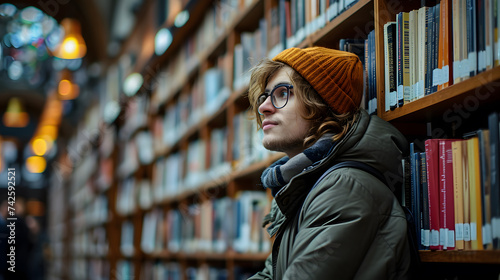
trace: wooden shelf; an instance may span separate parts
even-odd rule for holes
[[[176,253],[170,253],[165,250],[164,251],[150,254],[146,254],[145,257],[151,259],[162,259],[185,260],[213,261],[226,261],[230,260],[239,261],[264,261],[269,256],[270,252],[258,253],[239,253],[229,250],[227,252],[219,253],[204,252],[186,253],[182,252]]]
[[[447,114],[459,109],[466,111],[478,110],[482,105],[486,105],[492,102],[498,102],[500,99],[499,89],[500,91],[500,67],[496,67],[459,83],[450,86],[442,90],[426,96],[397,108],[394,111],[382,112],[380,117],[388,121],[407,122],[424,122],[433,119],[440,118],[445,120]]]
[[[482,251],[420,251],[421,262],[444,263],[473,263],[496,264],[500,264],[500,251],[486,250]]]
[[[344,38],[365,39],[370,31],[365,28],[372,28],[374,27],[366,23],[374,20],[374,1],[368,0],[359,0],[358,2],[328,23],[321,29],[315,33],[311,34],[310,38],[306,39],[304,43],[310,42],[316,46],[320,46],[338,48],[338,44],[339,40]],[[302,43],[300,47],[305,47]]]

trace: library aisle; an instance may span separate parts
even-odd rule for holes
[[[353,52],[363,61],[364,78],[362,109],[393,124],[409,140],[411,152],[401,162],[402,181],[394,182],[400,203],[412,211],[422,274],[428,279],[500,279],[500,121],[500,1],[490,0],[395,1],[389,0],[76,0],[0,1],[0,279],[104,280],[109,279],[246,279],[262,269],[274,243],[261,223],[271,209],[272,193],[262,187],[260,176],[263,170],[285,154],[265,150],[261,143],[263,133],[251,116],[247,94],[250,68],[265,58],[271,58],[286,48],[319,46]]]

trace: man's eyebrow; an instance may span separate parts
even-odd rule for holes
[[[277,85],[286,84],[291,84],[291,82],[289,81],[282,81],[275,83],[273,87],[271,88],[275,88]],[[264,92],[269,92],[270,90],[271,89],[267,89],[267,86]]]

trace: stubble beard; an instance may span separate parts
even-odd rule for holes
[[[302,149],[303,145],[304,139],[294,138],[286,138],[286,136],[282,138],[284,139],[264,139],[262,143],[264,147],[268,150],[278,152],[282,152],[286,153],[293,150]]]

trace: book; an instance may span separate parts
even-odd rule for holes
[[[492,231],[491,224],[491,182],[490,163],[491,159],[490,148],[490,134],[488,129],[482,129],[478,131],[479,150],[480,168],[480,173],[478,174],[480,178],[480,192],[482,208],[481,211],[482,215],[482,224],[477,226],[482,226],[482,235],[483,245],[482,243],[484,249],[493,249]]]
[[[463,188],[463,176],[464,172],[463,167],[463,159],[462,152],[463,140],[457,140],[452,142],[452,153],[453,175],[453,183],[454,203],[455,225],[455,246],[457,250],[464,250],[464,211]]]
[[[416,95],[414,99],[421,99],[425,94],[425,86],[428,58],[427,51],[428,42],[427,37],[428,29],[428,25],[429,11],[430,13],[429,7],[423,6],[418,11],[418,25],[417,46],[416,44],[417,52],[417,57],[418,69],[416,73],[417,77]]]
[[[397,107],[397,103],[396,66],[396,48],[395,44],[396,32],[396,22],[387,22],[384,26],[384,43],[385,81],[385,111],[393,110]]]
[[[410,60],[409,29],[409,12],[400,12],[397,16],[397,23],[398,33],[397,40],[397,51],[398,74],[397,76],[398,106],[402,106],[406,103],[410,102]]]
[[[490,167],[491,201],[491,217],[492,231],[493,247],[496,249],[500,248],[500,171],[499,173],[500,165],[499,140],[499,119],[497,111],[489,114],[488,121],[488,128],[490,132]]]
[[[500,30],[500,20],[499,5],[498,1],[493,1],[493,34],[494,32],[493,39],[494,40],[493,44],[494,50],[493,48],[494,58],[494,67],[499,66],[500,64],[500,38],[499,34]]]
[[[422,214],[420,185],[420,157],[420,153],[416,151],[415,143],[413,141],[410,145],[410,149],[411,183],[411,208],[414,218],[415,216],[414,222],[415,228],[417,235],[417,240],[421,240],[418,248],[423,249],[423,245],[425,242],[423,241],[424,235],[422,225]]]
[[[441,4],[436,4],[438,5],[434,6],[433,21],[432,27],[433,31],[431,39],[431,66],[428,74],[429,86],[429,94],[433,93],[437,91],[437,84],[435,83],[433,74],[435,70],[439,68],[439,58],[438,54],[439,42],[440,39],[439,34],[440,14]]]
[[[463,57],[462,52],[463,47],[462,40],[462,36],[463,32],[461,22],[465,21],[461,17],[461,11],[466,7],[461,4],[466,0],[452,0],[452,24],[453,52],[453,83],[457,83],[462,81],[462,61]]]
[[[439,165],[440,187],[440,227],[440,245],[442,245],[444,250],[455,250],[455,220],[454,197],[453,168],[452,147],[452,143],[456,140],[450,139],[443,139],[439,141],[439,154],[440,160]]]
[[[419,163],[420,165],[420,196],[419,196],[421,211],[420,209],[421,215],[421,242],[423,250],[429,249],[430,243],[430,231],[429,208],[428,192],[427,173],[427,169],[426,156],[425,152],[420,152],[420,159]]]
[[[429,139],[425,141],[425,147],[427,171],[428,196],[429,204],[429,213],[430,235],[430,244],[429,249],[434,250],[441,250],[444,248],[440,243],[440,231],[441,225],[440,226],[439,188],[439,139]]]
[[[479,148],[479,141],[477,135],[466,140],[467,146],[469,182],[470,202],[470,230],[471,250],[483,250],[482,241],[482,219],[481,190],[480,171]]]
[[[370,97],[371,107],[370,112],[373,114],[377,114],[378,106],[377,94],[376,65],[376,45],[375,30],[372,30],[369,34],[369,46],[370,68],[370,75],[369,79],[371,80],[370,87],[370,91],[371,99]]]
[[[485,15],[486,17],[486,0],[476,0],[477,6],[477,32],[476,30],[477,38],[477,73],[480,73],[486,70],[486,36],[485,31],[486,31],[485,27],[486,20]]]
[[[452,69],[450,66],[452,62],[452,45],[451,12],[451,0],[442,0],[441,4],[439,22],[439,32],[438,55],[438,68],[434,70],[433,77],[433,85],[436,86],[437,84],[437,91],[447,87],[451,85],[453,76]]]
[[[418,20],[418,10],[412,10],[409,14],[409,55],[410,57],[409,62],[410,72],[409,70],[410,76],[410,101],[413,101],[417,99],[418,77],[418,65],[419,67],[418,58],[418,46],[417,48],[418,40],[418,27],[419,29]]]
[[[432,83],[432,76],[431,74],[433,70],[433,58],[435,54],[435,49],[433,46],[434,29],[435,17],[435,13],[437,5],[428,8],[426,12],[425,25],[426,32],[425,37],[426,35],[425,53],[426,55],[424,79],[424,95],[428,95],[431,93]]]
[[[486,52],[485,57],[485,69],[488,70],[492,69],[494,66],[494,52],[493,54],[495,41],[494,30],[494,3],[493,5],[494,0],[486,0],[485,7],[486,14],[485,15],[485,40],[486,44],[485,49]]]
[[[476,0],[466,0],[466,33],[467,51],[468,67],[469,73],[464,75],[467,78],[477,75],[477,21],[476,17],[477,13],[477,7]]]
[[[462,155],[463,185],[462,193],[463,195],[463,209],[464,219],[463,230],[464,250],[471,250],[471,219],[470,206],[471,208],[470,199],[470,186],[469,179],[470,181],[469,164],[468,145],[467,141],[464,141],[462,147]]]

